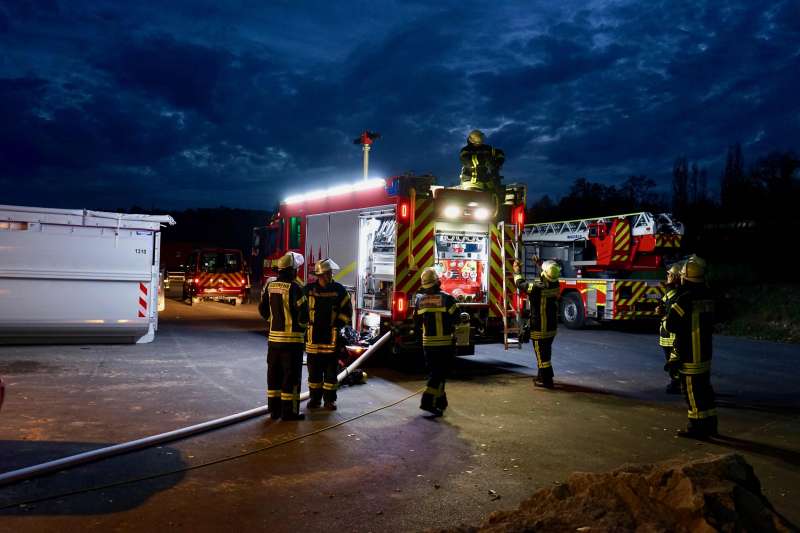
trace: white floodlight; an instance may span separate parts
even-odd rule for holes
[[[461,208],[455,205],[449,205],[444,208],[443,213],[445,217],[451,219],[458,218],[462,212]]]
[[[479,207],[474,211],[474,215],[475,219],[483,221],[483,220],[487,220],[490,216],[490,210],[484,207]]]
[[[368,180],[363,180],[355,183],[338,185],[324,190],[317,190],[301,194],[290,196],[283,200],[285,204],[292,204],[334,196],[345,194],[351,194],[355,192],[386,186],[385,180],[381,178],[373,178]]]

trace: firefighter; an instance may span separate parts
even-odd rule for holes
[[[484,134],[479,130],[474,130],[469,133],[466,146],[461,149],[460,156],[462,167],[460,178],[462,189],[483,191],[490,192],[494,196],[496,207],[500,205],[499,198],[505,195],[502,191],[500,170],[505,160],[504,152],[484,143]]]
[[[278,275],[277,279],[266,284],[262,292],[259,309],[261,315],[268,323],[267,384],[267,399],[269,411],[272,419],[281,418],[285,421],[294,420],[302,420],[306,417],[299,412],[300,391],[305,334],[308,318],[308,304],[301,285],[295,281],[298,269],[303,263],[303,256],[294,252],[289,252],[277,261]]]
[[[693,255],[681,268],[681,289],[678,295],[667,311],[666,326],[668,330],[676,334],[672,354],[666,366],[668,369],[677,368],[680,374],[681,386],[688,408],[688,424],[686,430],[677,432],[680,436],[703,439],[716,435],[718,424],[714,392],[710,380],[712,353],[712,334],[714,303],[709,289],[705,282],[705,261]]]
[[[514,278],[517,288],[527,293],[530,304],[530,335],[533,342],[538,371],[534,381],[534,386],[554,389],[553,378],[554,374],[551,361],[552,351],[552,345],[557,332],[557,325],[559,305],[560,286],[559,282],[560,268],[555,261],[548,260],[541,263],[541,269],[540,280],[529,282],[520,274],[521,266],[519,261],[515,261],[513,266]]]
[[[442,291],[439,276],[434,268],[428,267],[421,274],[422,291],[415,296],[414,329],[421,333],[423,350],[429,374],[426,389],[422,396],[420,408],[431,413],[436,417],[442,416],[448,404],[444,385],[455,355],[455,340],[454,335],[458,312],[458,303],[451,295]]]
[[[667,271],[667,277],[665,285],[665,292],[657,309],[658,313],[661,318],[659,332],[659,344],[663,349],[665,357],[665,362],[669,361],[671,356],[675,337],[675,334],[667,329],[666,322],[666,313],[670,306],[675,301],[680,289],[680,272],[682,264],[678,262],[673,264]],[[667,394],[680,394],[680,376],[677,368],[668,365],[667,369],[670,381],[666,387]]]
[[[306,338],[309,396],[308,408],[320,408],[323,398],[325,409],[336,410],[338,365],[339,333],[340,329],[350,324],[353,311],[350,296],[345,287],[333,279],[333,271],[340,268],[332,259],[321,259],[315,264],[314,273],[317,277],[317,281],[306,286],[305,293],[308,301],[309,323]]]

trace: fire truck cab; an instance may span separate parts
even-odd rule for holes
[[[234,305],[240,305],[244,300],[249,284],[247,269],[240,250],[236,249],[210,248],[193,250],[189,255],[185,267],[185,273],[182,294],[183,300],[191,305],[198,303],[204,299],[230,302]]]
[[[407,175],[383,179],[372,179],[334,188],[288,197],[281,205],[279,211],[267,226],[254,229],[253,254],[259,263],[261,286],[277,274],[274,264],[287,250],[303,254],[306,260],[298,277],[312,282],[314,261],[329,257],[342,268],[334,277],[347,288],[353,298],[356,329],[394,330],[394,352],[419,349],[419,339],[411,333],[414,296],[420,288],[420,275],[426,267],[435,267],[441,276],[443,289],[460,301],[461,311],[469,314],[469,341],[459,343],[460,354],[472,353],[475,341],[500,337],[503,332],[503,319],[513,301],[513,262],[518,231],[524,223],[525,189],[524,185],[507,185],[505,196],[496,203],[490,193],[448,188],[436,185],[436,177]]]

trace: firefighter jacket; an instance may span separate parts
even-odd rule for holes
[[[659,331],[659,345],[666,348],[673,347],[675,336],[674,332],[669,331],[666,324],[667,312],[676,299],[678,294],[679,288],[678,284],[665,284],[665,293],[661,300],[660,308],[661,310],[661,319]]]
[[[711,371],[712,348],[712,335],[714,304],[709,289],[705,284],[693,283],[684,283],[678,295],[667,311],[666,324],[667,329],[675,334],[675,339],[673,347],[673,357],[680,361],[680,373],[690,375],[707,373]]]
[[[350,323],[353,311],[350,295],[341,283],[333,281],[323,288],[317,281],[305,287],[305,294],[308,301],[309,325],[306,336],[306,352],[310,354],[315,353],[330,353],[336,350],[340,329]]]
[[[530,317],[531,339],[537,340],[555,337],[557,330],[558,313],[559,307],[560,285],[558,281],[548,281],[543,277],[539,280],[532,282],[526,282],[521,274],[516,274],[514,278],[518,289],[527,292],[530,304]]]
[[[442,291],[438,288],[425,289],[416,295],[415,300],[414,322],[416,331],[421,331],[423,347],[453,346],[455,341],[454,334],[458,309],[458,304],[454,297]]]
[[[485,144],[477,145],[468,144],[461,149],[460,158],[462,166],[461,179],[462,188],[479,190],[492,192],[499,188],[499,173],[505,159],[504,151]]]
[[[308,319],[308,309],[307,300],[303,292],[301,285],[289,277],[279,276],[277,280],[270,282],[264,287],[259,305],[259,311],[262,317],[269,322],[268,337],[269,342],[284,343],[303,343]]]

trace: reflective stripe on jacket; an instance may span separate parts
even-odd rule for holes
[[[306,353],[329,353],[335,351],[339,332],[341,328],[351,323],[353,310],[350,296],[344,286],[333,280],[328,286],[323,287],[317,282],[306,286],[305,293],[308,301],[309,317],[309,325],[306,337]]]
[[[268,338],[269,342],[292,343],[303,343],[308,319],[308,310],[307,301],[302,288],[296,281],[278,278],[278,280],[270,282],[264,288],[259,306],[259,311],[264,319],[268,321]]]
[[[712,355],[712,336],[714,305],[709,289],[703,284],[688,283],[682,286],[682,290],[667,311],[666,324],[667,330],[675,333],[675,341],[673,347],[674,352],[681,362],[680,372],[684,374],[699,374],[710,372]]]
[[[415,298],[415,308],[414,315],[415,329],[422,332],[422,341],[423,347],[430,346],[451,346],[455,343],[454,336],[456,317],[458,310],[458,302],[450,295],[437,289],[430,292],[418,293]]]
[[[526,282],[521,274],[516,274],[514,278],[516,285],[520,290],[528,293],[531,312],[530,316],[531,338],[536,340],[554,337],[557,332],[557,326],[559,307],[560,285],[558,281],[550,281],[543,278],[533,282]]]
[[[667,311],[670,307],[677,297],[678,293],[677,287],[673,285],[666,285],[666,290],[664,295],[661,300],[663,309],[665,310],[660,322],[659,335],[659,345],[663,347],[673,347],[675,336],[674,332],[670,332],[667,328],[666,323]]]

